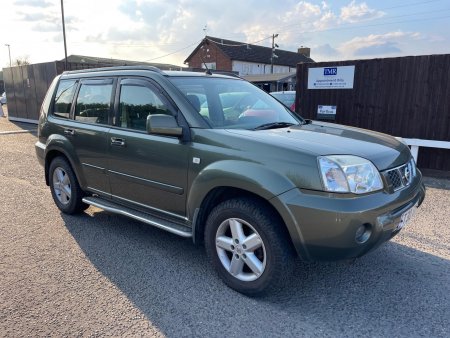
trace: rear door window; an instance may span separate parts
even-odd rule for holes
[[[76,103],[74,120],[82,122],[97,124],[108,124],[111,108],[113,81],[112,79],[102,79],[100,80],[89,80],[83,81],[82,80]]]

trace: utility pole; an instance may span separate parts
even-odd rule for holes
[[[275,53],[275,49],[279,47],[275,42],[275,38],[279,37],[278,36],[278,34],[273,34],[272,37],[272,43],[271,60],[271,74],[273,74],[274,60],[274,58],[278,58],[278,57]]]
[[[9,59],[9,63],[11,69],[12,66],[11,57],[10,48],[10,44],[6,44],[4,45],[8,47]]]
[[[63,37],[64,42],[65,60],[65,70],[69,70],[67,68],[67,51],[66,40],[65,27],[64,10],[63,4],[63,0],[61,0],[61,9],[62,19]]]

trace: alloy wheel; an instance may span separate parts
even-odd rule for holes
[[[53,173],[53,186],[54,192],[59,202],[66,205],[70,202],[71,194],[72,194],[71,183],[68,175],[64,169],[58,166]]]
[[[221,223],[217,230],[215,239],[217,254],[224,268],[233,276],[239,280],[248,282],[258,279],[263,273],[265,269],[267,257],[265,247],[260,235],[249,223],[241,219],[235,218],[229,218]]]

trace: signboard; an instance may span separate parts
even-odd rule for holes
[[[354,74],[355,66],[330,66],[332,67],[308,68],[308,89],[353,89]]]
[[[317,114],[317,118],[322,119],[330,119],[334,120],[336,117],[336,106],[332,106],[318,105]]]

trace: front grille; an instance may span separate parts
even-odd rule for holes
[[[403,186],[402,184],[402,180],[400,172],[397,170],[391,170],[387,172],[387,175],[392,185],[394,190],[401,188]]]
[[[399,167],[387,170],[384,173],[389,185],[391,186],[394,191],[401,189],[410,185],[412,181],[415,174],[415,164],[413,160],[410,161],[403,165]]]

